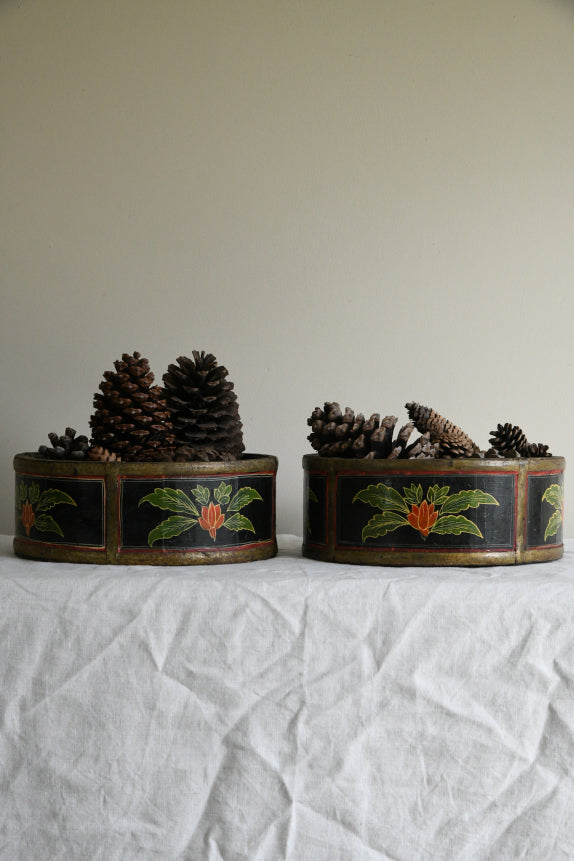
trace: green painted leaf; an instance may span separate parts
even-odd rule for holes
[[[416,487],[413,482],[409,488],[403,488],[404,498],[409,505],[420,504],[423,498],[423,494],[422,487],[419,483]]]
[[[37,512],[46,511],[58,504],[69,504],[75,506],[77,505],[73,498],[66,493],[60,490],[52,488],[49,488],[42,493],[37,504]]]
[[[409,513],[410,509],[401,495],[393,488],[379,482],[377,485],[370,485],[366,488],[357,492],[353,500],[355,503],[357,500],[365,502],[384,511],[391,510],[397,510],[405,513]]]
[[[18,496],[21,503],[25,501],[27,497],[27,487],[25,483],[20,481],[19,485],[19,489]]]
[[[492,495],[478,489],[461,491],[447,498],[441,508],[441,514],[455,514],[468,508],[475,508],[482,504],[500,505]]]
[[[237,511],[245,507],[254,500],[262,500],[261,495],[254,488],[248,487],[244,487],[237,492],[231,500],[228,507],[228,511]]]
[[[231,493],[232,488],[230,484],[227,484],[222,481],[218,487],[214,491],[214,496],[216,500],[219,504],[226,505],[229,501]]]
[[[33,505],[37,502],[40,497],[40,490],[39,486],[36,482],[32,482],[29,486],[28,491],[29,500]]]
[[[183,491],[178,489],[157,487],[152,493],[148,494],[140,499],[138,506],[145,502],[161,509],[177,512],[183,512],[199,516],[199,513],[191,500]]]
[[[556,509],[561,509],[563,500],[562,490],[559,484],[553,484],[547,488],[542,497],[542,501],[546,501]]]
[[[55,532],[62,537],[64,537],[63,533],[58,523],[49,515],[45,514],[41,514],[35,518],[33,525],[34,528],[41,532]]]
[[[148,538],[148,544],[151,547],[155,541],[168,539],[179,535],[192,527],[198,522],[197,519],[174,515],[163,521],[150,531]]]
[[[408,519],[393,511],[386,511],[382,514],[374,515],[369,521],[362,531],[362,538],[363,542],[370,538],[377,538],[397,529],[402,526],[409,525]]]
[[[440,507],[444,503],[448,496],[450,489],[448,486],[440,486],[437,483],[429,488],[427,495],[427,499],[429,503],[434,503],[435,509]]]
[[[205,486],[201,486],[201,485],[191,490],[192,493],[202,506],[208,505],[210,500],[210,490]]]
[[[443,515],[438,518],[430,532],[442,534],[453,534],[458,535],[462,533],[468,533],[483,538],[481,531],[471,520],[461,515],[457,516],[453,515]]]
[[[229,530],[237,532],[241,530],[247,530],[255,533],[255,530],[251,521],[246,517],[238,513],[236,513],[226,519],[222,525]]]
[[[317,502],[319,501],[317,496],[314,491],[310,488],[308,488],[308,500],[311,502]]]
[[[556,535],[562,523],[562,514],[561,510],[557,510],[551,516],[547,525],[544,536],[544,541],[549,537]]]

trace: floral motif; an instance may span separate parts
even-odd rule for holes
[[[412,506],[411,513],[406,517],[412,527],[420,532],[423,538],[427,537],[438,518],[438,512],[435,511],[434,503],[428,504],[425,498],[419,507],[415,502]]]
[[[450,495],[450,486],[434,484],[426,490],[426,499],[421,484],[402,488],[402,494],[390,485],[379,483],[375,485],[370,485],[355,494],[352,502],[364,502],[378,509],[383,513],[374,515],[362,530],[362,538],[363,542],[370,538],[377,538],[404,526],[408,526],[419,532],[422,539],[426,540],[430,533],[459,535],[466,532],[483,539],[482,533],[475,522],[459,513],[464,510],[485,504],[498,505],[498,501],[491,495],[479,489],[463,490]]]
[[[547,488],[542,497],[542,501],[548,502],[555,510],[549,519],[544,536],[545,541],[550,537],[556,535],[563,522],[564,512],[564,496],[562,487],[558,484],[552,484]]]
[[[138,505],[146,502],[160,509],[175,513],[161,522],[148,534],[148,543],[151,548],[156,541],[163,541],[177,536],[197,525],[208,533],[215,543],[218,530],[222,527],[234,532],[245,530],[255,533],[255,529],[251,521],[239,512],[255,500],[263,500],[258,491],[250,487],[242,487],[231,497],[232,486],[222,481],[213,490],[213,501],[210,488],[199,484],[191,490],[193,501],[183,490],[167,487],[156,487],[153,492],[141,498]],[[201,515],[198,509],[198,503],[201,508]],[[225,514],[221,509],[225,506]]]
[[[35,516],[31,502],[24,502],[22,506],[21,520],[25,530],[27,536],[29,536],[31,528],[34,524]]]
[[[221,512],[221,508],[219,504],[215,505],[212,501],[208,506],[202,506],[202,514],[198,521],[200,527],[209,532],[211,537],[215,542],[217,530],[224,524],[225,517]]]
[[[61,527],[52,516],[47,514],[50,509],[60,504],[68,504],[76,507],[76,503],[69,494],[55,488],[48,488],[41,492],[40,485],[36,482],[27,483],[20,480],[17,493],[17,510],[26,534],[29,537],[32,529],[41,532],[56,532],[60,537],[64,537]]]

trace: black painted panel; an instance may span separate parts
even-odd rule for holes
[[[410,549],[481,550],[514,549],[516,541],[516,489],[517,475],[513,473],[441,473],[433,475],[386,474],[382,475],[339,475],[337,487],[337,544],[343,546]]]
[[[62,544],[93,549],[105,547],[104,479],[72,478],[34,476],[16,473],[16,536],[51,544]]]
[[[527,481],[527,499],[525,548],[557,545],[561,544],[563,539],[563,474],[545,474],[529,473]]]
[[[120,479],[120,549],[132,549],[167,548],[193,550],[236,548],[254,543],[273,539],[273,476],[266,474],[244,474],[235,476],[210,478],[201,476],[191,479],[187,478],[145,479],[126,477]]]
[[[307,541],[315,544],[326,545],[327,541],[327,476],[323,474],[305,472],[305,502],[304,506],[305,518],[304,528]]]

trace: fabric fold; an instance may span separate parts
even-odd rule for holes
[[[420,859],[566,861],[574,852],[574,543],[566,542],[565,557],[552,563],[507,568],[383,568],[324,563],[302,558],[297,536],[280,536],[278,557],[255,563],[161,568],[69,565],[15,559],[7,536],[0,543],[0,861],[142,861],[409,861]]]

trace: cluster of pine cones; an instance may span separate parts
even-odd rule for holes
[[[77,436],[74,428],[67,428],[63,435],[49,434],[51,446],[39,446],[38,454],[51,458],[86,458],[98,461],[212,461],[238,459],[244,450],[242,427],[233,383],[227,380],[228,370],[219,365],[212,354],[193,350],[193,358],[182,356],[163,375],[163,386],[154,385],[154,376],[147,361],[139,352],[125,353],[114,364],[114,371],[106,371],[93,402],[95,410],[90,419],[91,441],[85,436]]]
[[[181,355],[163,376],[163,386],[156,385],[147,359],[138,352],[124,354],[114,364],[114,371],[106,371],[93,402],[95,410],[90,419],[91,441],[68,426],[62,435],[49,433],[51,446],[41,445],[37,454],[47,458],[76,459],[87,458],[98,461],[224,461],[239,459],[244,451],[243,436],[236,395],[226,368],[219,365],[213,354],[194,350],[192,359]],[[368,419],[348,408],[343,411],[337,402],[326,402],[321,410],[318,406],[306,422],[312,427],[308,438],[314,450],[324,457],[409,459],[421,458],[550,457],[547,445],[529,443],[521,429],[509,423],[498,424],[489,441],[492,448],[485,452],[461,429],[430,408],[414,402],[406,403],[409,421],[396,432],[397,416],[373,414]],[[414,429],[421,435],[410,441]]]
[[[497,430],[490,433],[490,449],[484,452],[464,431],[430,408],[414,402],[405,404],[410,420],[394,435],[398,420],[396,416],[390,415],[382,418],[376,413],[367,418],[362,414],[356,414],[348,407],[343,412],[338,402],[326,402],[321,410],[318,406],[307,420],[311,430],[308,438],[313,448],[320,456],[369,459],[382,458],[390,459],[467,458],[496,458],[541,457],[551,456],[546,445],[529,443],[521,429],[509,423],[497,425]],[[414,441],[409,442],[415,428],[420,435]]]

